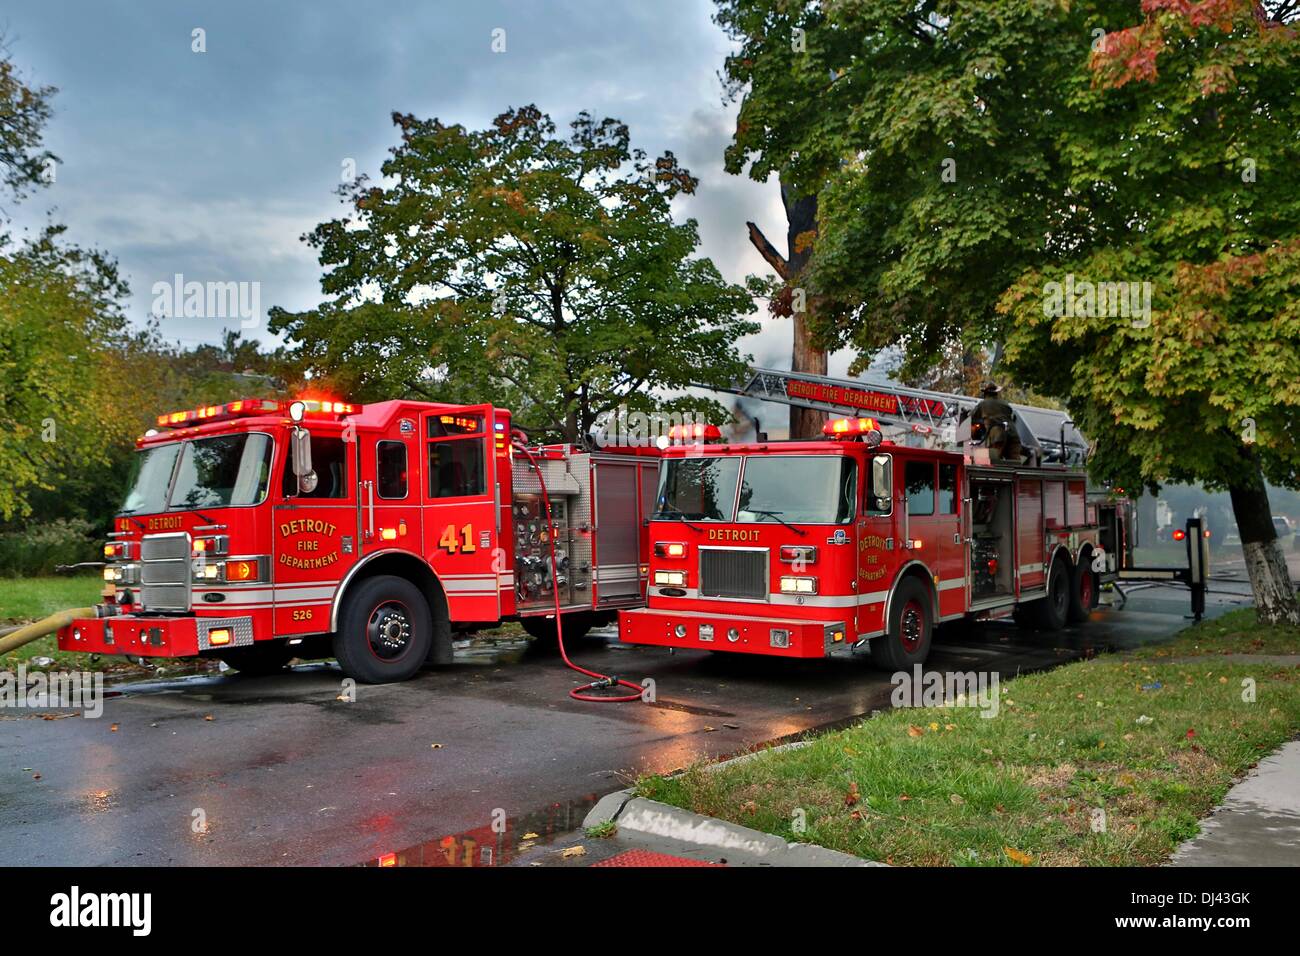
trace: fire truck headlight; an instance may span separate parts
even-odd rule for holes
[[[803,594],[816,594],[818,589],[818,582],[816,577],[806,576],[781,576],[780,585],[782,593]]]
[[[658,570],[654,572],[654,582],[656,586],[683,587],[686,585],[686,572],[681,570]]]
[[[677,638],[685,638],[687,635],[687,626],[684,624],[677,624],[674,629],[674,633]]]
[[[686,547],[684,543],[676,542],[657,542],[654,547],[654,552],[656,557],[678,558],[684,557],[686,552]]]

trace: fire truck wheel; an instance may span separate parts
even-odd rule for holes
[[[1098,589],[1096,577],[1086,561],[1080,561],[1075,567],[1071,576],[1071,584],[1069,594],[1069,605],[1067,618],[1070,623],[1081,623],[1087,620],[1092,609],[1096,606]]]
[[[406,680],[418,671],[428,656],[432,643],[432,622],[426,599],[414,584],[397,576],[380,575],[362,581],[348,595],[341,614],[339,630],[333,637],[334,654],[345,674],[363,683],[385,683]]]
[[[894,595],[887,632],[870,642],[872,664],[882,669],[892,671],[904,670],[925,661],[930,650],[932,635],[931,600],[923,585],[914,578],[907,578],[900,583]]]
[[[235,648],[222,652],[216,656],[230,667],[246,675],[258,675],[271,674],[282,670],[292,658],[296,656],[295,651],[283,640],[273,640],[256,643],[250,646]]]
[[[1046,597],[1032,603],[1035,627],[1045,631],[1060,631],[1067,622],[1070,602],[1071,576],[1066,562],[1058,559],[1052,562],[1048,578],[1048,593]]]

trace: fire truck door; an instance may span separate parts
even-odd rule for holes
[[[497,571],[505,567],[504,559],[497,559],[499,533],[496,495],[498,487],[493,450],[491,405],[424,412],[421,427],[424,474],[422,484],[424,553],[446,592],[452,621],[498,621],[500,613]]]
[[[969,546],[964,532],[965,506],[961,484],[964,474],[955,462],[940,462],[938,466],[938,489],[937,512],[934,534],[938,556],[936,570],[939,580],[936,584],[939,600],[939,613],[941,618],[965,612],[969,605],[968,592]]]
[[[359,556],[356,440],[348,434],[324,434],[314,431],[311,437],[312,470],[317,474],[317,484],[310,492],[301,492],[292,468],[288,442],[281,456],[281,478],[273,507],[274,635],[283,636],[329,632],[332,602],[339,584]]]
[[[422,553],[421,443],[418,435],[416,417],[400,418],[387,434],[366,437],[358,442],[359,454],[361,527],[360,531],[361,551],[364,556],[382,550],[398,550]]]

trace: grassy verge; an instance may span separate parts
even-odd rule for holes
[[[901,865],[1155,865],[1198,830],[1197,821],[1217,805],[1238,775],[1300,731],[1300,668],[1263,661],[1226,662],[1207,655],[1228,647],[1238,654],[1300,654],[1300,629],[1256,627],[1253,610],[1247,609],[1189,628],[1168,644],[1122,657],[1107,656],[1002,683],[996,718],[965,707],[894,710],[850,728],[815,738],[809,745],[718,769],[698,765],[674,778],[646,777],[638,785],[641,795],[798,840]]]
[[[7,625],[35,621],[62,610],[93,605],[99,602],[103,583],[102,578],[90,575],[72,575],[23,578],[0,578],[0,624]],[[0,670],[10,670],[39,658],[52,659],[51,668],[70,668],[79,670],[144,671],[119,656],[104,657],[94,660],[87,654],[63,652],[58,649],[56,636],[49,635],[0,657]]]
[[[0,578],[0,623],[8,624],[34,621],[61,610],[98,604],[103,586],[102,577],[90,575],[20,578]]]

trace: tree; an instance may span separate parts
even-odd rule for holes
[[[1293,3],[1252,4],[1246,0],[1099,0],[1061,4],[1014,0],[954,3],[865,0],[831,7],[807,41],[836,79],[824,93],[784,105],[803,114],[780,146],[815,169],[830,168],[818,193],[820,231],[808,275],[813,291],[845,306],[817,316],[822,337],[860,350],[859,367],[886,346],[903,349],[905,375],[923,375],[946,355],[1006,346],[1008,369],[1024,385],[1060,397],[1097,444],[1094,469],[1101,476],[1137,475],[1144,483],[1196,478],[1230,488],[1251,568],[1257,604],[1264,619],[1292,618],[1296,607],[1273,542],[1260,470],[1281,485],[1296,485],[1295,464],[1279,445],[1291,442],[1291,390],[1286,278],[1294,219],[1295,41]],[[1167,320],[1136,329],[1129,318],[1089,323],[1042,315],[1048,281],[1064,283],[1071,271],[1090,281],[1149,280],[1160,289]],[[1194,355],[1164,349],[1155,329],[1169,334],[1180,315]],[[1268,192],[1242,183],[1243,159],[1273,178]],[[1257,365],[1236,361],[1239,349],[1258,353]],[[1253,420],[1256,440],[1246,447],[1244,418]],[[1177,370],[1167,364],[1176,353],[1187,363]]]
[[[125,322],[117,304],[127,293],[110,259],[63,245],[58,239],[63,229],[53,226],[35,240],[23,245],[0,243],[0,475],[0,519],[6,520],[31,513],[30,496],[39,489],[53,489],[59,480],[107,465],[111,448],[135,438],[134,412],[122,413],[135,394],[127,381],[112,376],[111,344],[121,338]]]
[[[826,42],[835,38],[820,29],[826,20],[820,3],[792,3],[785,0],[719,0],[715,20],[739,47],[724,62],[723,74],[727,98],[741,101],[735,131],[726,152],[725,168],[735,176],[745,171],[756,181],[765,182],[775,173],[780,179],[782,199],[787,218],[786,254],[780,253],[754,222],[746,222],[751,242],[778,277],[768,305],[772,314],[793,319],[792,371],[826,375],[827,351],[815,334],[817,312],[827,304],[804,285],[804,272],[811,258],[817,234],[817,190],[840,157],[833,152],[802,149],[819,141],[814,126],[825,113],[790,107],[826,95],[831,83]],[[790,406],[790,438],[820,437],[824,416],[819,411]]]
[[[1293,489],[1300,484],[1300,199],[1295,162],[1295,132],[1299,127],[1300,35],[1282,20],[1300,13],[1297,4],[1259,5],[1251,2],[1146,0],[1142,22],[1107,35],[1092,56],[1093,88],[1079,93],[1077,105],[1100,132],[1098,148],[1075,150],[1069,155],[1071,180],[1095,182],[1107,195],[1107,209],[1091,242],[1048,270],[1031,270],[1002,299],[1002,309],[1013,320],[1007,358],[1018,373],[1063,396],[1089,433],[1104,437],[1095,469],[1126,487],[1202,479],[1210,490],[1228,490],[1259,614],[1265,621],[1300,623],[1300,608],[1273,526],[1264,478]],[[1142,315],[1114,315],[1099,303],[1105,282],[1144,283]],[[1058,310],[1044,309],[1043,290],[1063,274],[1075,276],[1076,298]]]
[[[305,240],[320,252],[323,291],[336,297],[308,313],[271,312],[271,329],[288,333],[310,373],[341,385],[356,397],[408,395],[445,400],[492,401],[512,408],[521,424],[569,441],[580,440],[600,416],[621,406],[645,412],[655,408],[652,390],[732,383],[745,367],[732,343],[757,327],[742,318],[753,305],[747,289],[724,282],[711,260],[694,257],[699,242],[696,222],[673,223],[670,201],[698,184],[669,152],[650,162],[643,150],[631,148],[627,126],[580,113],[565,138],[534,105],[506,111],[483,131],[394,113],[401,140],[382,167],[385,186],[371,186],[364,176],[339,191],[353,214],[320,224]],[[715,402],[689,397],[659,403],[659,408],[717,410]]]
[[[48,171],[58,158],[42,147],[44,127],[51,114],[51,101],[57,90],[52,86],[32,87],[26,83],[13,63],[4,36],[0,33],[0,182],[14,198],[22,198],[31,187],[43,185],[48,179]]]

